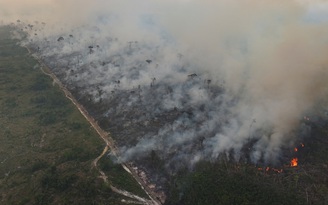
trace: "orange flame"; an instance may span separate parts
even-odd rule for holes
[[[290,163],[291,168],[292,167],[294,167],[298,166],[298,158],[293,158]]]
[[[305,146],[302,142],[301,145],[303,148]]]
[[[267,172],[271,170],[277,173],[282,173],[283,171],[283,169],[278,169],[274,168],[266,167],[264,169],[261,167],[256,168],[260,171],[261,171],[265,170]]]
[[[298,150],[298,148],[295,147],[294,150],[296,153]]]
[[[282,173],[283,171],[283,169],[277,169],[273,168],[273,172],[274,171],[278,173]]]

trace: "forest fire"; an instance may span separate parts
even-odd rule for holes
[[[290,162],[290,166],[293,167],[297,167],[298,165],[298,158],[293,158]]]
[[[293,167],[297,167],[298,165],[298,159],[299,158],[295,157],[290,161],[290,166]],[[299,148],[295,147],[294,150],[294,152],[298,152],[299,150]],[[306,146],[302,143],[300,143],[300,146],[303,148]]]
[[[256,168],[260,171],[266,170],[265,171],[265,172],[269,172],[270,170],[277,173],[282,173],[283,171],[283,169],[279,169],[267,167],[264,169],[261,167]]]

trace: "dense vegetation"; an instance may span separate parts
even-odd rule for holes
[[[8,27],[0,27],[0,34],[0,204],[95,204],[121,204],[122,197],[112,192],[109,186],[98,178],[99,172],[91,166],[91,162],[103,151],[104,144],[98,135],[70,101],[66,98],[58,86],[52,84],[52,80],[41,72],[38,62],[28,54],[27,50],[17,45],[17,41],[10,38],[10,31]],[[127,184],[135,187],[134,189],[140,188],[132,178],[127,178]],[[115,176],[120,176],[121,170],[114,169]]]
[[[313,123],[310,125],[312,130],[310,136],[304,140],[305,147],[298,150],[299,165],[296,167],[290,167],[288,162],[280,167],[284,172],[278,173],[270,168],[267,172],[265,167],[261,169],[252,165],[241,163],[230,162],[224,158],[219,162],[214,163],[204,162],[199,163],[192,172],[185,170],[181,170],[176,176],[172,177],[169,184],[170,190],[167,205],[191,205],[244,204],[284,204],[288,205],[293,204],[328,204],[328,140],[327,136],[328,130],[328,123],[320,120],[320,125]]]
[[[220,164],[200,163],[193,173],[186,174],[185,176],[173,182],[175,186],[172,188],[170,200],[166,204],[193,204],[197,205],[206,204],[210,205],[219,204],[304,204],[304,198],[297,198],[297,192],[294,179],[291,180],[289,185],[285,186],[280,180],[280,176],[259,172],[251,166],[231,164],[226,167]]]

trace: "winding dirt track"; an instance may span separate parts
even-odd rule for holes
[[[38,61],[41,66],[40,68],[43,73],[48,76],[52,78],[54,82],[53,83],[58,85],[63,92],[64,92],[66,97],[76,106],[82,115],[83,115],[96,131],[106,144],[104,149],[100,156],[99,156],[92,162],[92,166],[96,168],[99,172],[101,177],[105,183],[109,183],[108,178],[104,172],[97,166],[97,163],[110,148],[112,154],[118,158],[119,158],[118,152],[113,139],[111,138],[110,134],[101,129],[93,117],[91,117],[81,104],[78,103],[78,102],[71,93],[51,71],[46,64],[43,63],[38,57],[33,55],[34,58]],[[111,190],[117,193],[135,200],[137,201],[130,201],[122,200],[122,202],[135,204],[154,205],[160,205],[163,203],[156,198],[158,198],[157,194],[150,189],[144,181],[140,178],[136,172],[130,165],[126,163],[122,163],[123,168],[130,174],[131,174],[148,196],[149,196],[150,200],[138,196],[124,190],[119,189],[110,184]],[[25,46],[25,47],[31,55],[31,50]]]

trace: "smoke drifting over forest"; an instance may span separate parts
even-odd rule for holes
[[[144,113],[130,123],[148,123],[147,118],[156,118],[172,111],[183,111],[151,131],[139,136],[133,145],[121,146],[122,160],[130,160],[154,150],[168,154],[175,153],[170,158],[177,161],[184,160],[191,164],[203,159],[213,160],[223,153],[233,153],[232,157],[238,160],[243,148],[250,142],[250,159],[255,163],[260,160],[271,163],[279,159],[281,149],[288,147],[305,135],[306,126],[301,122],[305,115],[324,113],[327,106],[328,76],[328,19],[326,14],[328,6],[320,1],[291,1],[274,0],[270,1],[250,0],[246,1],[210,0],[158,0],[154,1],[110,0],[83,1],[79,0],[37,1],[0,1],[0,13],[4,23],[13,22],[26,30],[29,34],[29,44],[38,49],[37,55],[41,56],[68,86],[79,88],[80,95],[91,95],[94,103],[110,103],[113,99],[120,100],[120,93],[135,93],[124,98],[114,107],[109,108],[102,115],[107,116],[141,106]]]

